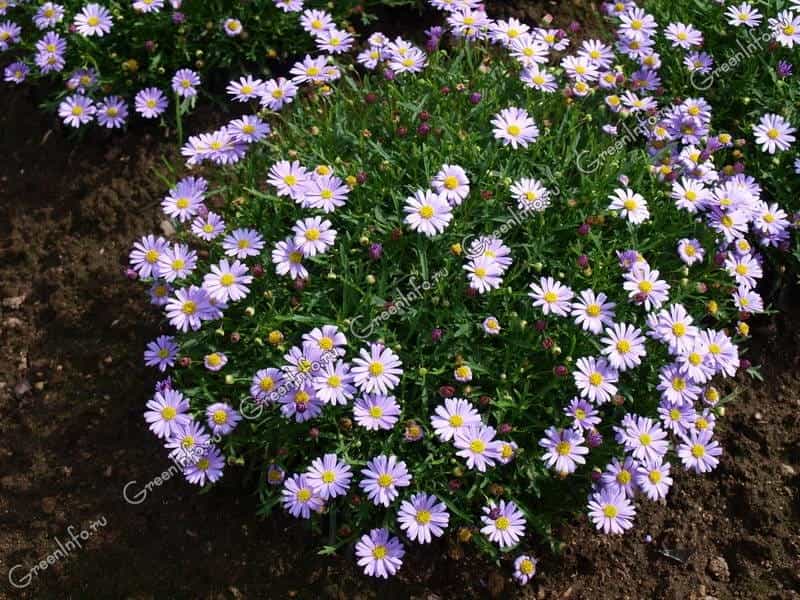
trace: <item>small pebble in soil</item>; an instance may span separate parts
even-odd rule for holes
[[[728,581],[730,576],[728,564],[722,556],[718,556],[710,559],[707,567],[710,574],[716,579],[720,581]]]

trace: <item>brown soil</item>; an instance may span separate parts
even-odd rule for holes
[[[780,302],[789,312],[755,326],[756,356],[768,356],[764,383],[739,376],[739,396],[718,428],[726,452],[718,470],[706,477],[679,475],[666,506],[643,503],[632,534],[612,539],[595,534],[583,515],[557,532],[565,547],[560,555],[539,547],[541,575],[523,590],[509,580],[509,564],[488,565],[468,548],[443,541],[423,552],[413,549],[399,579],[384,584],[361,576],[348,552],[334,557],[317,557],[318,540],[298,522],[279,517],[263,521],[255,517],[256,500],[241,489],[234,468],[210,494],[200,495],[176,476],[155,488],[139,506],[125,503],[122,489],[135,479],[137,491],[167,467],[161,446],[146,429],[141,413],[155,377],[141,366],[141,352],[160,327],[137,287],[126,280],[122,269],[132,239],[159,227],[158,205],[165,186],[154,176],[167,145],[154,133],[139,132],[74,142],[36,110],[24,92],[0,94],[0,349],[0,561],[0,598],[416,598],[428,600],[458,598],[735,598],[800,598],[800,433],[800,321],[797,294]],[[26,589],[13,589],[7,581],[8,570],[19,563],[15,580],[68,541],[69,531],[90,533],[81,547],[37,575]],[[92,521],[106,522],[92,533]]]

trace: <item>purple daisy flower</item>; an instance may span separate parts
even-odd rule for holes
[[[476,469],[481,473],[485,472],[487,466],[493,466],[500,457],[500,443],[495,440],[496,430],[489,426],[478,425],[463,428],[454,434],[454,445],[458,450],[457,455],[466,459],[467,467],[471,469]]]
[[[76,128],[93,121],[96,109],[91,99],[81,94],[76,94],[66,98],[60,105],[58,111],[65,124]]]
[[[399,418],[400,412],[400,408],[393,396],[389,396],[378,394],[367,394],[356,400],[353,410],[354,415],[357,423],[369,430],[388,430],[392,429]]]
[[[128,111],[126,102],[121,98],[117,96],[107,96],[96,105],[96,117],[99,124],[104,127],[111,129],[123,127],[127,119]]]
[[[323,404],[316,395],[312,386],[306,382],[288,386],[290,388],[286,392],[279,400],[281,407],[281,413],[288,418],[294,417],[295,422],[301,423],[317,417],[322,412]]]
[[[263,369],[256,372],[251,381],[250,394],[256,401],[265,402],[275,402],[278,398],[278,390],[283,383],[284,375],[280,369],[273,368]]]
[[[608,489],[604,489],[592,495],[588,504],[589,515],[598,530],[602,530],[605,534],[621,534],[632,527],[635,514],[635,508],[628,498],[622,493]]]
[[[168,100],[162,91],[154,87],[150,87],[142,90],[137,93],[134,100],[135,109],[143,118],[150,119],[156,118],[162,114],[166,109],[168,105]]]
[[[168,216],[183,222],[189,221],[197,214],[204,209],[204,197],[208,187],[207,181],[201,177],[190,176],[182,179],[171,189],[161,203],[164,213]]]
[[[210,446],[190,464],[186,465],[183,472],[186,479],[189,483],[202,486],[206,483],[214,483],[222,477],[223,469],[225,465],[225,459],[220,450],[215,446]]]
[[[167,440],[165,447],[172,450],[169,455],[171,460],[183,467],[194,462],[205,453],[205,451],[210,445],[211,437],[202,425],[202,424],[190,419],[187,423],[176,427],[172,435]]]
[[[689,432],[677,449],[677,453],[686,469],[702,474],[711,471],[718,465],[719,461],[717,457],[722,454],[722,449],[718,442],[712,439],[713,432],[707,429],[699,432],[695,429]]]
[[[196,251],[190,249],[188,245],[176,243],[171,247],[167,246],[160,255],[158,261],[160,277],[171,283],[177,279],[183,279],[191,275],[195,268],[197,261],[197,255]]]
[[[240,414],[229,405],[225,403],[218,402],[208,406],[206,410],[206,414],[208,425],[211,429],[214,435],[226,435],[232,432],[242,418]]]
[[[523,514],[513,501],[506,502],[501,499],[498,505],[491,501],[488,506],[483,507],[484,515],[480,518],[484,525],[480,530],[490,541],[498,544],[501,549],[509,548],[517,544],[524,534],[526,521]]]
[[[545,433],[545,437],[539,441],[539,445],[547,450],[542,457],[548,467],[553,468],[560,474],[565,475],[575,471],[578,465],[586,464],[584,456],[589,453],[589,449],[584,445],[584,435],[579,431],[568,428],[559,430],[551,426]]]
[[[204,241],[212,241],[225,231],[225,222],[217,213],[210,211],[204,216],[200,215],[195,218],[191,226],[192,233]]]
[[[190,69],[185,68],[177,71],[173,77],[171,83],[173,91],[180,97],[189,98],[193,97],[197,95],[197,86],[201,85],[201,80],[198,74],[194,71]]]
[[[644,461],[637,466],[635,474],[635,481],[640,490],[651,500],[659,500],[665,498],[673,481],[670,475],[670,463],[659,460],[653,461]]]
[[[339,461],[336,454],[326,454],[321,458],[316,458],[306,472],[306,481],[321,498],[326,501],[330,498],[346,495],[349,489],[352,476],[351,468],[346,463]]]
[[[222,369],[227,364],[228,360],[227,356],[223,353],[219,352],[213,352],[204,356],[204,365],[209,371],[216,372]]]
[[[654,461],[661,460],[668,450],[669,444],[666,433],[652,418],[627,414],[622,421],[622,427],[614,427],[617,442],[623,445],[626,451],[631,453],[634,459],[641,461]]]
[[[231,264],[227,259],[223,258],[219,263],[210,267],[210,273],[204,275],[203,286],[212,298],[224,302],[230,301],[234,302],[243,299],[250,293],[249,286],[253,279],[248,273],[248,267],[237,260]]]
[[[30,68],[25,63],[17,61],[6,66],[4,70],[4,81],[17,84],[24,82],[30,72]]]
[[[258,256],[261,252],[264,246],[264,240],[260,233],[252,229],[239,228],[233,231],[224,238],[222,242],[222,246],[227,256],[232,256],[242,260],[252,256]]]
[[[129,257],[129,263],[141,278],[157,278],[159,274],[158,262],[161,255],[168,247],[168,241],[162,237],[157,237],[151,234],[143,237],[135,243]]]
[[[273,463],[267,466],[267,474],[266,478],[269,485],[273,486],[277,486],[283,484],[286,474],[285,470],[276,464]]]
[[[369,349],[362,348],[358,357],[353,360],[353,366],[351,370],[354,384],[362,391],[366,393],[375,393],[386,394],[397,386],[403,373],[402,363],[397,355],[390,349],[379,343],[371,343]]]
[[[595,407],[585,400],[576,397],[571,400],[569,404],[564,410],[565,414],[573,418],[573,428],[584,430],[588,429],[590,430],[594,428],[602,421]]]
[[[514,562],[514,567],[513,578],[521,585],[525,585],[535,576],[537,568],[537,559],[525,554],[524,554],[517,557]]]
[[[212,310],[208,294],[205,290],[196,286],[176,290],[175,295],[171,297],[166,305],[166,314],[171,324],[180,331],[185,332],[190,329],[194,331],[200,329],[202,322],[211,316]]]
[[[411,482],[411,477],[404,462],[398,461],[396,456],[379,455],[369,461],[366,466],[361,472],[364,477],[359,484],[361,488],[376,505],[382,505],[387,508],[398,495],[398,487],[407,487]]]
[[[162,373],[169,367],[174,366],[177,355],[179,351],[179,346],[176,342],[173,336],[163,335],[148,343],[144,356],[146,366],[152,366],[157,367]]]
[[[387,579],[398,571],[402,564],[402,557],[406,554],[402,544],[397,537],[391,537],[388,529],[372,529],[369,534],[364,534],[356,544],[355,553],[358,559],[358,565],[363,567],[365,575]]]
[[[444,405],[437,406],[431,419],[431,424],[438,438],[443,442],[450,441],[457,434],[463,431],[467,428],[481,425],[481,419],[479,414],[473,405],[467,400],[460,398],[447,398]]]
[[[285,480],[283,486],[282,495],[282,499],[284,507],[292,516],[307,519],[311,518],[311,511],[320,512],[324,506],[324,501],[319,494],[315,493],[313,487],[305,474],[296,474]]]
[[[188,413],[190,409],[189,401],[178,390],[164,389],[163,391],[157,392],[151,400],[146,403],[147,410],[144,414],[144,418],[149,425],[149,429],[159,438],[166,439],[173,437],[180,428],[189,424],[191,417]]]
[[[633,498],[638,490],[634,478],[636,467],[636,462],[630,457],[625,457],[622,462],[617,458],[613,458],[601,475],[599,481],[601,489],[609,489],[613,494],[622,493],[626,497]]]
[[[573,292],[569,287],[564,285],[551,277],[544,277],[537,283],[530,283],[531,292],[527,295],[533,299],[533,306],[540,308],[545,315],[553,314],[564,317],[568,316],[571,309],[571,301],[574,296]]]
[[[449,514],[445,505],[435,496],[421,492],[413,495],[409,500],[403,501],[398,512],[398,522],[409,538],[420,543],[430,543],[433,537],[441,537],[449,523]]]
[[[644,343],[645,339],[640,330],[632,325],[622,324],[615,324],[605,329],[605,337],[600,340],[605,345],[601,351],[611,366],[621,372],[634,368],[641,364],[642,359],[646,354]]]
[[[581,396],[598,405],[608,402],[617,391],[618,372],[610,366],[604,358],[584,357],[576,361],[577,370],[573,372],[573,378]]]
[[[40,30],[54,27],[63,20],[64,14],[64,6],[51,2],[45,2],[37,11],[34,17],[34,24]]]
[[[97,4],[92,3],[85,6],[74,18],[74,25],[78,32],[85,37],[94,36],[101,37],[110,32],[113,24],[113,18],[109,10]]]

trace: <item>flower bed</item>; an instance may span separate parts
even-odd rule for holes
[[[142,119],[160,118],[171,103],[183,112],[193,107],[198,93],[215,93],[202,83],[215,70],[227,71],[245,64],[263,65],[268,61],[311,49],[317,36],[320,44],[331,43],[331,31],[344,42],[349,36],[347,18],[369,18],[363,11],[374,3],[344,0],[333,3],[296,0],[255,0],[246,2],[139,0],[103,2],[68,1],[39,3],[26,0],[5,0],[0,3],[0,55],[3,59],[5,83],[18,84],[34,79],[57,89],[47,104],[57,110],[67,126],[79,127],[94,122],[105,128],[121,128],[134,112]],[[396,0],[389,4],[400,5],[408,2]]]
[[[483,11],[434,0],[433,5],[446,10],[448,30],[430,29],[426,49],[375,33],[357,55],[308,57],[290,70],[292,79],[246,82],[263,93],[241,94],[242,81],[230,84],[243,102],[271,97],[267,109],[191,139],[183,150],[189,165],[218,164],[213,176],[184,178],[164,197],[164,212],[177,223],[174,241],[148,235],[131,253],[132,272],[151,283],[151,296],[179,334],[157,338],[145,353],[146,362],[172,375],[159,383],[145,417],[190,481],[204,486],[220,479],[227,465],[243,465],[257,475],[263,515],[278,507],[328,529],[327,553],[351,544],[366,574],[385,577],[396,573],[409,547],[453,531],[496,558],[512,558],[515,579],[525,584],[536,572],[536,560],[526,549],[527,533],[549,539],[551,525],[582,508],[604,533],[622,533],[634,526],[637,503],[664,499],[678,467],[702,474],[714,469],[722,450],[712,434],[725,405],[717,381],[750,366],[738,354],[750,314],[765,309],[756,288],[765,255],[790,237],[787,216],[733,160],[740,146],[726,131],[714,132],[712,106],[699,96],[661,102],[661,58],[651,47],[660,34],[654,18],[626,1],[605,7],[619,25],[617,50],[597,39],[572,47],[564,32],[490,20]],[[688,47],[664,50],[684,58],[698,41],[692,33]],[[684,42],[681,29],[670,23],[663,35]]]

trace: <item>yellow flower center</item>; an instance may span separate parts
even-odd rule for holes
[[[510,520],[506,516],[502,516],[495,520],[495,528],[501,531],[504,531],[508,529],[510,525]]]
[[[778,130],[776,128],[772,128],[767,131],[767,136],[771,139],[777,139],[780,135]]]
[[[586,418],[586,411],[582,409],[576,409],[575,412],[575,416],[580,420],[582,420]]]
[[[434,208],[429,205],[423,205],[419,210],[419,214],[422,218],[427,219],[431,219],[434,215]]]
[[[222,361],[221,356],[217,353],[213,353],[207,356],[207,361],[209,365],[215,367],[220,365]]]
[[[632,211],[636,209],[638,205],[637,206],[637,202],[633,199],[626,199],[623,204],[624,208],[628,211]]]
[[[681,416],[681,412],[676,408],[672,408],[669,413],[670,419],[674,421],[678,421]]]
[[[592,317],[598,317],[601,313],[601,305],[594,303],[588,305],[586,309],[587,314]]]
[[[689,363],[694,366],[699,366],[702,362],[702,357],[699,353],[693,352],[689,354],[688,359]]]
[[[224,273],[220,278],[220,282],[222,286],[227,287],[232,286],[235,281],[235,277],[230,273]]]
[[[428,524],[431,520],[431,515],[430,511],[426,510],[421,510],[417,512],[416,517],[416,522],[422,525]]]
[[[526,575],[530,576],[534,574],[535,570],[535,565],[531,560],[527,559],[523,559],[519,565],[519,571]]]
[[[315,241],[319,239],[320,237],[320,232],[319,230],[315,228],[310,228],[312,229],[308,229],[305,233],[305,236],[306,240],[311,241]]]
[[[98,25],[100,21],[99,17],[95,16],[92,16],[88,17],[87,22],[90,26],[94,27]]]
[[[371,375],[376,377],[382,375],[384,372],[384,367],[382,363],[378,362],[372,362],[369,367],[369,372]]]
[[[672,381],[672,386],[675,391],[682,391],[686,389],[686,380],[680,377],[675,377]]]
[[[474,439],[470,444],[470,450],[477,454],[481,454],[485,451],[486,447],[485,442],[479,439]]]
[[[379,476],[377,480],[378,485],[385,488],[391,486],[393,483],[393,477],[389,474],[384,473]]]
[[[560,441],[556,446],[556,451],[559,455],[564,456],[568,455],[571,451],[571,444],[566,441]]]
[[[83,108],[78,105],[73,106],[73,107],[71,112],[73,116],[79,116],[83,114]]]
[[[706,452],[704,446],[700,444],[694,444],[691,449],[691,453],[693,457],[698,458],[702,458]]]
[[[222,425],[226,423],[228,419],[226,410],[219,409],[221,410],[216,410],[213,414],[213,420],[216,425]]]
[[[514,137],[518,137],[521,133],[521,129],[520,125],[512,124],[507,127],[507,133]]]
[[[647,280],[643,280],[638,284],[638,288],[642,293],[646,294],[650,293],[653,289],[653,283]]]
[[[275,385],[274,379],[268,376],[264,376],[259,382],[259,386],[262,391],[267,392],[271,391]]]
[[[621,470],[616,477],[617,482],[622,485],[626,485],[631,482],[632,476],[630,471],[626,470]]]
[[[290,253],[289,257],[289,261],[292,263],[297,264],[301,263],[302,259],[302,255],[299,251],[295,251]]]
[[[544,295],[544,300],[548,303],[553,303],[557,301],[558,300],[558,296],[555,292],[551,291],[547,291]]]
[[[166,406],[160,412],[161,416],[164,420],[169,421],[173,419],[177,416],[177,411],[174,407],[170,406]]]
[[[735,267],[735,269],[736,273],[740,275],[746,275],[748,271],[748,267],[744,264],[740,264]]]
[[[332,388],[336,388],[340,387],[341,383],[341,378],[337,375],[332,375],[327,378],[327,382],[328,386]]]
[[[171,266],[173,270],[178,271],[182,270],[185,266],[185,262],[183,259],[177,258],[172,261]]]
[[[312,498],[312,491],[306,488],[301,488],[296,494],[296,499],[300,502],[305,503],[307,502]]]
[[[460,427],[464,425],[464,420],[462,416],[458,414],[454,414],[449,417],[448,421],[451,427]]]
[[[323,483],[330,484],[334,482],[335,480],[335,475],[333,471],[329,470],[323,472],[321,479],[322,479]]]
[[[197,310],[197,306],[196,302],[190,300],[183,303],[182,312],[187,315],[194,315]]]
[[[307,69],[307,73],[308,75],[313,77],[319,75],[320,71],[320,70],[317,66],[312,66]]]
[[[649,473],[648,477],[651,483],[656,484],[657,484],[661,481],[662,477],[662,473],[658,470],[654,470]]]
[[[595,371],[595,372],[591,373],[589,377],[589,381],[591,385],[596,386],[600,386],[603,382],[603,377],[601,373]]]
[[[640,433],[639,439],[640,443],[645,446],[649,446],[652,442],[652,438],[650,434],[646,433],[642,433],[641,435]]]
[[[482,267],[477,267],[479,268],[475,268],[474,273],[478,278],[482,279],[487,275],[487,271],[486,269]]]
[[[622,339],[617,342],[616,347],[617,351],[623,354],[628,353],[631,349],[631,344],[627,339]]]
[[[606,504],[603,509],[603,513],[605,517],[613,519],[617,516],[619,511],[616,506],[610,504]]]
[[[383,409],[379,406],[374,406],[369,409],[370,416],[377,419],[382,417],[384,413]]]
[[[709,424],[708,420],[703,417],[699,417],[695,422],[695,427],[699,430],[704,430],[708,428]]]
[[[388,552],[386,547],[382,545],[378,545],[373,549],[372,554],[374,558],[379,560],[385,558]]]
[[[303,358],[298,361],[298,367],[299,371],[303,373],[307,373],[311,371],[313,366],[312,362],[308,358]]]
[[[294,399],[296,404],[304,404],[308,403],[310,399],[310,395],[306,392],[301,390],[301,391],[296,392]]]
[[[444,179],[444,185],[447,189],[452,190],[456,189],[458,186],[458,179],[454,176],[449,176]]]

